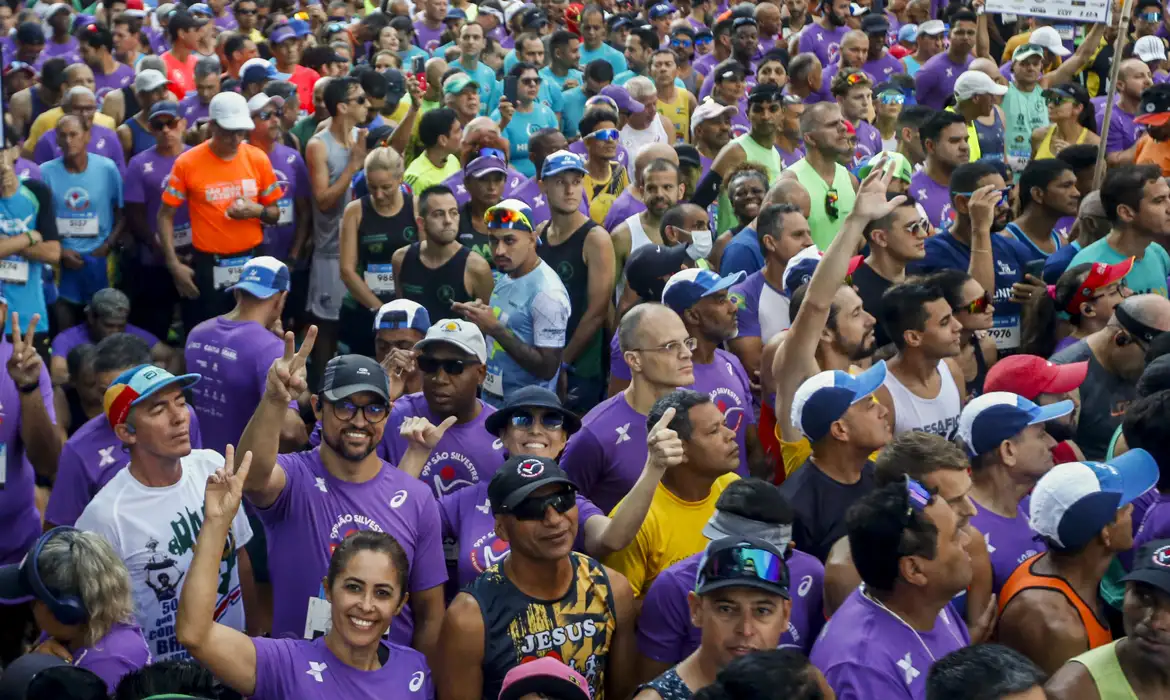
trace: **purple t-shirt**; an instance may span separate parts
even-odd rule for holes
[[[91,646],[78,650],[74,656],[75,660],[73,665],[93,672],[105,682],[108,690],[112,695],[122,677],[151,663],[152,657],[142,630],[136,624],[114,623],[104,637]]]
[[[805,150],[801,146],[797,146],[794,151],[790,153],[783,150],[778,146],[774,146],[781,157],[782,164],[784,168],[788,168],[806,156]]]
[[[124,154],[120,141],[115,132],[98,124],[94,124],[91,129],[91,137],[87,148],[88,152],[109,158],[117,167],[119,172],[124,178],[126,166]],[[62,152],[57,142],[56,128],[47,131],[37,142],[32,156],[35,162],[42,165],[47,162],[62,157]]]
[[[965,623],[949,603],[940,611],[932,631],[916,632],[888,611],[862,595],[863,587],[853,591],[822,629],[809,657],[812,664],[821,670],[838,697],[844,699],[865,698],[869,700],[923,700],[926,696],[926,678],[934,661],[970,644],[969,634]]]
[[[280,217],[277,225],[263,227],[264,237],[259,254],[272,256],[282,260],[287,259],[294,241],[297,226],[294,201],[299,198],[311,198],[311,193],[307,168],[303,158],[297,150],[276,142],[268,155],[277,179],[284,191],[284,195],[278,202]]]
[[[256,654],[256,687],[252,697],[256,700],[285,700],[289,698],[326,698],[352,700],[433,700],[435,694],[430,670],[423,655],[407,646],[388,643],[389,658],[381,668],[371,671],[361,671],[347,665],[330,651],[322,638],[313,640],[252,638]]]
[[[920,170],[912,175],[909,187],[909,194],[922,207],[933,226],[941,232],[948,229],[956,214],[951,203],[949,186],[940,184],[929,177],[925,170]]]
[[[461,169],[441,183],[452,190],[460,208],[471,199],[464,183],[465,172]],[[529,179],[521,173],[510,166],[508,166],[502,199],[513,198],[513,193],[527,184]]]
[[[718,62],[713,52],[699,57],[693,62],[692,67],[695,72],[702,76],[707,76]]]
[[[333,551],[350,533],[368,529],[391,534],[403,548],[409,562],[409,593],[419,593],[444,584],[447,579],[438,506],[428,486],[384,462],[377,476],[361,484],[342,481],[328,473],[317,450],[278,455],[277,463],[286,472],[286,486],[268,509],[256,509],[268,536],[269,565],[273,583],[273,637],[316,637],[326,629],[309,616],[309,599],[322,598],[321,583]],[[408,645],[412,642],[413,618],[409,603],[391,625],[390,642]]]
[[[141,204],[145,206],[146,225],[157,240],[157,217],[161,204],[161,195],[169,179],[169,175],[177,156],[171,157],[159,154],[155,145],[132,157],[127,168],[124,184],[124,201],[129,204]],[[182,251],[190,248],[191,226],[187,205],[185,201],[175,212],[173,230],[176,249]],[[142,244],[139,248],[141,264],[160,268],[165,262],[149,247]],[[189,147],[183,146],[184,152]]]
[[[852,168],[858,168],[866,162],[874,155],[883,151],[882,138],[879,130],[867,121],[858,121],[855,125],[857,140]]]
[[[970,54],[966,55],[961,62],[957,63],[951,59],[947,52],[942,52],[929,59],[915,74],[915,91],[917,103],[939,110],[943,109],[946,100],[952,96],[955,81],[967,68],[973,59]]]
[[[862,70],[869,75],[876,85],[888,81],[892,75],[906,72],[902,62],[887,52],[889,51],[884,51],[882,56],[877,59],[872,61],[868,61],[863,65]]]
[[[188,335],[184,354],[188,371],[202,373],[203,380],[191,388],[196,398],[195,404],[204,432],[204,447],[222,453],[226,444],[237,444],[245,427],[262,399],[267,373],[273,362],[283,355],[284,348],[282,340],[258,323],[249,321],[234,321],[221,317],[214,317],[199,324]]]
[[[193,91],[189,93],[178,103],[180,115],[187,121],[187,128],[193,128],[198,120],[209,116],[209,104],[205,104],[201,101],[197,92]]]
[[[44,48],[39,57],[42,62],[48,59],[57,57],[65,59],[67,63],[81,63],[79,39],[71,35],[65,43],[57,43],[50,35],[44,44]]]
[[[1131,553],[1150,541],[1170,537],[1170,498],[1153,489],[1134,502],[1135,506],[1133,517],[1135,525],[1135,541]],[[1148,506],[1139,517],[1138,509],[1138,501],[1148,502]]]
[[[230,7],[225,7],[222,15],[213,17],[214,24],[222,31],[233,31],[237,29],[239,25]]]
[[[41,177],[40,169],[39,165],[22,157],[18,157],[14,164],[14,169],[19,179],[24,180],[30,179],[40,181]]]
[[[1118,153],[1126,150],[1134,146],[1145,130],[1141,125],[1135,123],[1134,115],[1121,109],[1119,105],[1115,104],[1112,113],[1107,136],[1107,152]],[[1097,109],[1096,120],[1098,133],[1102,129],[1104,117],[1104,110],[1103,106]]]
[[[673,564],[657,576],[645,596],[642,607],[655,613],[640,617],[637,629],[638,650],[647,657],[662,663],[677,664],[697,649],[701,640],[701,630],[692,624],[686,595],[694,589],[702,551]],[[824,567],[815,557],[794,549],[787,560],[792,605],[788,629],[781,637],[779,647],[791,647],[808,654],[824,620],[822,603]]]
[[[82,323],[62,331],[55,336],[51,343],[51,351],[54,356],[66,357],[75,347],[85,344],[97,344],[97,340],[93,339],[86,324]],[[160,343],[159,339],[150,332],[128,323],[124,332],[142,339],[152,348]]]
[[[506,459],[503,444],[484,428],[485,421],[496,409],[480,400],[481,409],[478,416],[468,423],[452,425],[436,445],[420,474],[420,479],[430,487],[435,497],[440,499],[461,489],[480,483],[487,483]],[[444,418],[432,412],[423,394],[419,392],[401,397],[395,402],[388,418],[382,439],[378,447],[378,455],[392,464],[399,464],[409,445],[400,434],[401,425],[407,417],[421,416],[437,426]]]
[[[440,22],[439,26],[434,29],[428,27],[425,20],[418,20],[414,24],[416,34],[415,39],[415,44],[426,51],[431,54],[443,43],[441,37],[445,29],[444,25]]]
[[[73,526],[97,492],[129,463],[130,455],[113,431],[106,417],[103,413],[94,417],[81,426],[63,445],[53,486],[45,512],[45,520],[56,526]],[[190,417],[189,436],[191,449],[202,449],[203,445],[199,422],[194,407],[187,405]]]
[[[95,92],[99,105],[107,93],[130,85],[134,79],[135,73],[134,68],[121,63],[117,63],[114,71],[108,74],[102,74],[95,72]]]
[[[20,562],[42,530],[40,519],[35,503],[35,479],[33,467],[25,457],[20,437],[21,417],[20,395],[7,372],[0,372],[0,458],[5,466],[5,474],[0,479],[0,539],[0,565]],[[39,381],[40,392],[49,416],[56,423],[52,385],[46,364],[42,368]],[[0,334],[0,366],[5,366],[12,355],[13,345]]]
[[[560,464],[573,480],[583,495],[591,500],[604,512],[610,512],[631,489],[644,468],[647,456],[646,438],[647,434],[646,416],[637,412],[627,403],[624,392],[620,392],[595,407],[584,416],[581,429],[570,438],[561,459]]]
[[[611,232],[627,219],[646,210],[646,205],[632,194],[632,188],[626,188],[613,202],[602,225],[606,230]]]
[[[815,53],[824,68],[836,64],[839,54],[839,45],[844,36],[849,30],[849,26],[843,25],[832,30],[827,30],[815,21],[804,27],[800,35],[799,46],[800,51]]]
[[[993,572],[993,592],[998,593],[1018,566],[1030,557],[1046,550],[1044,543],[1034,540],[1035,532],[1030,528],[1027,510],[1021,503],[1016,518],[1006,518],[985,508],[972,499],[977,512],[971,519],[971,525],[984,536]]]

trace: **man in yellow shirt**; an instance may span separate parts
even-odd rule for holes
[[[37,142],[43,134],[55,128],[58,121],[65,115],[62,107],[58,106],[44,112],[38,116],[32,125],[24,146],[24,156],[31,159],[33,150]],[[96,84],[92,69],[84,63],[70,65],[65,70],[65,82],[62,91],[62,96],[72,88],[79,86],[87,88],[92,91],[96,91]],[[118,127],[113,118],[99,112],[93,115],[92,123],[105,127],[113,131]]]
[[[666,472],[657,488],[645,520],[631,544],[606,558],[605,564],[626,576],[637,599],[643,597],[658,574],[674,563],[703,550],[708,542],[702,531],[715,511],[716,502],[726,486],[740,477],[733,472],[739,467],[740,455],[735,432],[727,426],[723,414],[706,393],[681,388],[657,400],[647,416],[647,425],[654,426],[671,410],[674,416],[666,423],[667,431],[651,432],[647,441],[667,439],[659,433],[673,431],[682,442],[683,461]],[[613,512],[623,507],[620,501]]]

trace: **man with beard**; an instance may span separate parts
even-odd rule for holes
[[[1114,105],[1107,133],[1103,134],[1106,144],[1106,162],[1111,167],[1135,162],[1136,152],[1135,146],[1142,136],[1141,125],[1135,122],[1144,91],[1154,85],[1150,67],[1137,57],[1122,61],[1118,69],[1117,101]],[[1097,110],[1097,131],[1102,133],[1104,125],[1104,106]]]
[[[669,40],[669,49],[674,54],[676,67],[676,76],[686,85],[685,89],[693,95],[697,94],[702,83],[700,74],[696,71],[693,64],[695,57],[695,29],[688,25],[679,25],[676,21],[676,26],[672,29]]]
[[[691,142],[699,153],[701,165],[700,182],[710,170],[712,164],[722,149],[730,141],[731,127],[731,117],[738,114],[738,107],[734,105],[723,105],[713,100],[708,100],[699,105],[691,115]]]
[[[117,61],[114,56],[114,39],[109,29],[104,26],[92,23],[86,25],[80,35],[83,40],[80,46],[80,57],[93,70],[95,78],[95,92],[100,105],[106,93],[129,85],[134,77],[134,69]]]
[[[820,88],[823,92],[827,92],[837,74],[853,70],[862,72],[868,44],[868,40],[863,32],[854,30],[847,32],[841,41],[837,60],[830,65],[826,64]]]
[[[657,35],[650,26],[642,26],[631,30],[626,40],[624,48],[624,55],[627,65],[627,70],[616,75],[613,82],[618,86],[623,86],[631,79],[639,76],[646,77],[649,73],[651,57],[660,47]]]
[[[845,120],[839,105],[829,102],[806,106],[800,125],[805,151],[805,156],[785,170],[781,177],[794,179],[807,190],[811,204],[809,223],[814,243],[822,251],[826,251],[840,230],[839,220],[853,211],[857,181],[841,163],[842,159],[851,158],[853,153]]]
[[[898,352],[889,362],[890,370],[881,389],[876,392],[876,399],[887,408],[887,420],[895,435],[914,430],[929,432],[945,437],[950,435],[957,425],[966,394],[959,386],[965,386],[963,373],[955,358],[959,355],[962,326],[955,317],[942,289],[930,283],[909,281],[894,285],[882,295],[883,324]]]
[[[626,261],[632,252],[644,245],[663,244],[661,233],[661,220],[664,213],[684,196],[678,165],[666,159],[656,159],[646,165],[641,174],[640,192],[646,209],[640,213],[632,215],[615,228],[611,234],[615,255],[616,270],[624,271]],[[624,274],[618,274],[619,279],[624,278]]]
[[[953,14],[950,19],[950,45],[946,52],[937,54],[925,63],[915,74],[915,89],[917,102],[937,110],[943,109],[946,101],[953,93],[955,81],[966,70],[973,59],[972,52],[975,46],[977,30],[977,19],[974,13],[966,10],[962,10]]]
[[[1170,563],[1165,556],[1170,549],[1170,540],[1161,539],[1147,543],[1136,553],[1133,571],[1125,577],[1126,585],[1122,616],[1126,637],[1074,657],[1051,676],[1044,689],[1051,700],[1102,700],[1109,697],[1126,698],[1163,697],[1169,689],[1164,671],[1168,662],[1166,630],[1170,620]]]
[[[747,88],[755,87],[755,71],[756,65],[754,58],[759,48],[759,32],[756,20],[750,17],[736,17],[732,23],[731,46],[731,54],[729,61],[737,63],[744,76],[750,76],[747,80]],[[703,99],[712,94],[716,78],[717,71],[713,70],[705,77],[698,95],[699,99]]]
[[[1031,251],[1029,261],[1044,260],[1064,244],[1064,239],[1055,231],[1056,223],[1063,217],[1074,217],[1079,209],[1081,195],[1077,188],[1077,179],[1075,173],[1064,161],[1056,159],[1041,159],[1031,161],[1020,176],[1019,189],[1019,213],[1005,228],[1002,235],[1009,235]]]
[[[889,80],[890,76],[906,72],[903,64],[896,58],[890,55],[889,51],[886,47],[887,37],[891,27],[890,19],[883,14],[871,13],[862,18],[861,29],[867,37],[867,52],[863,69],[871,78],[875,84]]]
[[[1073,441],[1078,426],[1081,409],[1081,400],[1079,389],[1086,379],[1089,366],[1088,360],[1061,365],[1033,355],[1020,354],[1002,358],[987,371],[983,386],[983,392],[1012,392],[1042,407],[1067,400],[1073,400],[1075,405],[1072,412],[1046,424],[1046,430],[1057,443],[1051,450],[1056,464],[1074,460],[1080,451]]]
[[[596,60],[605,60],[611,67],[615,76],[627,71],[627,62],[622,52],[606,43],[605,11],[597,5],[589,5],[582,10],[579,16],[578,25],[583,42],[580,47],[580,59],[581,65],[587,65]]]
[[[889,288],[906,280],[906,268],[913,261],[921,260],[925,255],[925,242],[930,234],[929,222],[921,215],[914,199],[906,199],[886,216],[870,224],[865,231],[865,240],[869,248],[869,254],[852,272],[852,283],[862,300],[865,310],[879,320],[874,329],[876,343],[879,348],[889,344],[890,338],[880,320],[884,317],[882,297]]]
[[[896,131],[897,152],[906,157],[915,168],[925,163],[926,155],[920,133],[925,123],[933,117],[936,111],[921,105],[905,105],[900,112],[896,124]]]
[[[264,524],[271,545],[268,562],[273,582],[272,636],[315,638],[330,623],[329,606],[321,594],[321,584],[332,550],[351,532],[370,529],[392,534],[405,551],[409,564],[409,607],[396,617],[389,634],[390,640],[432,656],[436,647],[444,609],[443,586],[447,577],[441,541],[441,524],[436,500],[427,486],[383,461],[374,451],[381,439],[390,408],[388,379],[385,370],[372,358],[345,354],[328,361],[320,392],[310,398],[314,413],[321,422],[321,444],[310,451],[278,455],[280,427],[290,402],[308,390],[303,371],[317,334],[311,325],[299,351],[294,352],[294,334],[285,333],[283,354],[269,367],[263,396],[239,442],[239,454],[253,453],[252,467],[243,491]]]
[[[802,141],[800,123],[806,107],[803,101],[797,96],[790,94],[783,94],[780,122],[773,139],[775,149],[779,152],[783,168],[789,168],[806,155],[806,151]]]
[[[847,22],[850,15],[850,0],[821,0],[818,4],[819,16],[815,18],[812,24],[806,25],[798,37],[794,53],[812,53],[818,58],[822,66],[835,64],[838,57],[840,43],[849,29]]]
[[[970,145],[967,124],[962,116],[953,112],[935,112],[919,129],[918,138],[925,153],[924,167],[912,175],[909,193],[925,211],[933,226],[944,232],[952,225],[954,211],[951,207],[950,185],[955,169],[970,161]]]
[[[605,387],[605,343],[604,324],[615,279],[615,267],[613,245],[607,232],[579,210],[588,171],[580,157],[567,151],[557,151],[544,160],[540,181],[541,189],[547,200],[551,217],[539,234],[543,244],[538,251],[541,259],[556,271],[567,291],[571,308],[566,327],[567,340],[561,359],[567,397],[566,407],[577,413],[586,413],[603,398]]]
[[[997,634],[1000,642],[1023,653],[1046,672],[1053,673],[1073,657],[1110,644],[1113,636],[1099,615],[1099,589],[1103,575],[1114,557],[1134,545],[1132,516],[1134,500],[1155,486],[1159,478],[1159,465],[1148,452],[1136,448],[1106,463],[1076,462],[1057,465],[1039,480],[1030,500],[1031,524],[1049,550],[1023,561],[1001,590]]]

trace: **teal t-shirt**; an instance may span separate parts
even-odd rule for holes
[[[503,131],[503,136],[510,142],[510,162],[514,168],[530,179],[536,175],[535,167],[529,158],[529,136],[544,128],[558,128],[557,116],[545,105],[534,102],[532,112],[516,111],[507,126]],[[501,114],[497,108],[490,115],[492,119],[498,122]]]
[[[613,68],[615,76],[628,70],[627,61],[622,53],[613,47],[604,43],[595,51],[589,49],[582,44],[580,48],[579,66],[583,67],[595,60],[601,59],[608,61]]]
[[[1167,297],[1167,278],[1170,274],[1170,255],[1159,245],[1151,243],[1146,249],[1142,259],[1136,260],[1130,272],[1125,279],[1126,285],[1136,294],[1152,293]],[[1116,264],[1127,258],[1109,246],[1108,236],[1086,247],[1075,255],[1070,263],[1069,267],[1084,263],[1102,262],[1108,264]]]
[[[579,123],[584,115],[587,98],[581,86],[563,92],[563,101],[564,107],[562,115],[562,131],[567,139],[573,139],[579,136]]]

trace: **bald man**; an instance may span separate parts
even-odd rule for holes
[[[1080,388],[1081,412],[1075,440],[1088,460],[1103,461],[1111,439],[1124,414],[1129,402],[1137,397],[1136,384],[1145,366],[1144,356],[1149,344],[1158,333],[1170,331],[1170,301],[1158,294],[1139,294],[1127,298],[1115,309],[1114,314],[1105,327],[1052,356],[1051,361],[1058,364],[1067,364],[1089,360],[1089,371]]]
[[[24,145],[23,155],[27,158],[32,158],[35,147],[40,138],[47,132],[56,127],[57,123],[66,112],[59,106],[43,113],[34,120]],[[76,63],[67,67],[64,74],[65,80],[62,96],[74,87],[81,87],[88,88],[91,92],[95,90],[95,79],[92,69],[84,63]],[[117,125],[113,119],[103,114],[93,114],[92,122],[113,132]]]
[[[821,92],[829,94],[833,77],[842,70],[850,68],[860,70],[865,68],[869,47],[869,40],[866,34],[859,30],[852,30],[845,34],[840,44],[839,53],[837,62],[824,71],[822,79]]]
[[[603,228],[613,233],[620,224],[631,216],[645,210],[645,205],[640,198],[641,174],[644,168],[652,161],[660,158],[669,160],[679,165],[678,156],[673,147],[666,144],[654,144],[641,150],[634,160],[632,173],[634,178],[631,186],[615,199],[603,223]],[[622,268],[619,264],[619,275]]]
[[[782,18],[780,8],[770,2],[761,2],[755,7],[754,16],[758,26],[759,38],[759,49],[755,55],[753,60],[758,61],[775,46],[782,30]]]
[[[1140,104],[1141,95],[1143,91],[1153,85],[1153,78],[1149,66],[1137,57],[1122,61],[1118,69],[1117,102],[1114,106],[1107,135],[1103,135],[1106,141],[1106,162],[1111,168],[1126,163],[1134,162],[1136,153],[1136,144],[1144,131],[1143,127],[1134,123],[1134,119]],[[1105,108],[1102,100],[1092,100],[1097,106],[1097,131],[1101,132],[1103,124]]]

